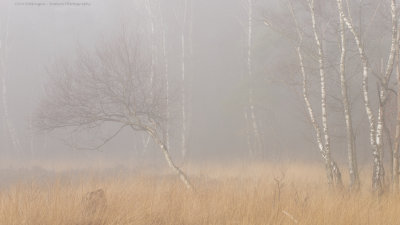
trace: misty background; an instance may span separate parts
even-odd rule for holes
[[[256,1],[254,8],[253,65],[253,80],[246,80],[246,9],[242,0],[191,0],[191,47],[187,61],[188,69],[185,87],[187,93],[188,121],[187,145],[189,161],[201,162],[216,161],[233,162],[247,159],[246,128],[242,108],[245,103],[246,87],[250,81],[254,84],[256,114],[264,144],[262,159],[275,162],[281,160],[319,161],[320,158],[297,82],[301,80],[298,69],[295,50],[290,40],[268,28],[263,21],[265,17],[282,13],[287,9],[277,1]],[[86,1],[89,5],[81,6],[20,5],[13,1],[0,1],[0,32],[3,38],[8,28],[7,74],[6,78],[9,115],[21,144],[15,149],[10,140],[10,135],[5,127],[4,110],[1,105],[0,155],[3,167],[13,166],[20,167],[45,164],[53,166],[73,163],[82,166],[105,164],[118,164],[127,165],[138,162],[151,164],[163,163],[159,149],[151,142],[147,151],[143,150],[142,137],[127,130],[98,151],[76,150],[63,144],[63,134],[58,132],[46,133],[37,131],[33,126],[35,113],[48,83],[47,68],[51,68],[57,60],[73,60],[79,48],[92,49],[101,48],[101,43],[115,39],[125,29],[135,32],[146,32],[146,12],[137,1],[108,1],[104,0]],[[179,93],[180,84],[180,42],[182,1],[178,0],[161,1],[162,10],[165,19],[171,93]],[[337,104],[339,109],[331,114],[332,152],[341,164],[346,162],[346,149],[343,113],[334,98],[330,98],[327,103]],[[361,104],[353,115],[357,132],[357,152],[360,165],[370,159],[366,117]],[[171,117],[176,128],[171,131],[171,153],[180,165],[184,162],[180,159],[179,110],[171,110]],[[288,23],[276,18],[278,25],[284,26]],[[354,83],[360,84],[359,78],[355,78]],[[288,77],[294,84],[287,84]],[[335,91],[335,86],[331,84],[330,89]]]

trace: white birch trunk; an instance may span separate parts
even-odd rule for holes
[[[350,188],[353,189],[358,190],[360,185],[356,155],[356,151],[355,147],[353,126],[348,94],[348,90],[345,72],[346,49],[345,42],[345,35],[344,24],[343,17],[344,19],[343,10],[343,4],[342,0],[337,0],[338,9],[339,13],[339,19],[341,47],[340,64],[340,77],[341,87],[342,101],[346,126],[347,151],[350,180]]]
[[[177,174],[186,187],[188,189],[193,190],[193,186],[190,182],[186,174],[177,166],[176,166],[171,157],[169,153],[168,149],[162,140],[157,136],[156,132],[150,129],[146,128],[147,133],[148,133],[159,146],[160,147],[167,162],[169,167]]]
[[[184,0],[184,8],[182,25],[181,38],[181,76],[182,74],[181,80],[182,78],[181,97],[182,122],[181,143],[181,153],[184,160],[185,160],[187,154],[186,137],[186,106],[186,98],[185,83],[186,70],[185,63],[186,55],[185,57],[186,49],[185,34],[187,19],[187,0]]]
[[[370,143],[372,147],[373,163],[373,167],[372,186],[374,190],[379,191],[382,187],[380,180],[380,167],[381,169],[378,147],[376,143],[375,117],[372,112],[370,105],[368,93],[368,63],[367,58],[365,54],[364,48],[362,45],[361,40],[359,35],[354,28],[350,20],[344,15],[344,21],[346,25],[352,34],[357,46],[361,60],[363,70],[362,75],[362,89],[364,101],[364,105],[365,109],[368,119],[369,123]],[[343,14],[343,10],[341,13]]]
[[[395,142],[392,151],[393,151],[392,158],[392,174],[393,190],[396,192],[400,191],[399,190],[399,156],[400,134],[400,94],[397,94],[397,122],[396,120]],[[398,31],[397,36],[397,43],[398,43],[396,47],[396,63],[397,83],[397,93],[400,93],[400,60],[399,41],[400,35]]]
[[[382,182],[384,182],[384,178],[385,172],[384,174],[383,159],[383,148],[384,150],[383,141],[383,131],[385,110],[385,106],[388,94],[388,88],[391,77],[393,71],[396,55],[398,51],[399,44],[398,31],[397,13],[396,4],[396,0],[391,0],[391,13],[392,33],[391,46],[385,72],[381,86],[383,87],[381,91],[381,99],[380,110],[382,114],[380,121],[378,121],[378,125],[381,124],[380,130],[378,130],[377,135],[380,134],[379,138],[381,139],[379,145],[381,164],[381,170],[380,168]],[[388,146],[393,151],[391,148],[394,146]],[[392,157],[394,156],[392,153]],[[393,161],[393,157],[391,160]]]
[[[252,150],[259,152],[263,150],[263,144],[259,129],[255,112],[254,99],[253,81],[252,62],[252,51],[253,29],[253,0],[248,0],[248,20],[247,43],[247,70],[249,82],[248,97],[248,103],[250,118],[250,122],[254,136],[254,149]]]
[[[366,113],[368,117],[370,130],[370,143],[372,147],[373,160],[374,164],[373,167],[372,186],[375,191],[382,192],[383,187],[384,171],[382,160],[383,146],[383,129],[384,111],[383,106],[386,100],[386,89],[392,73],[396,49],[396,45],[398,45],[397,38],[397,19],[396,4],[395,0],[391,0],[392,31],[392,37],[391,46],[385,73],[382,79],[382,83],[379,85],[383,88],[378,93],[379,98],[378,119],[377,123],[375,125],[375,119],[371,109],[368,94],[368,63],[363,46],[361,42],[361,38],[354,28],[350,18],[344,17],[344,21],[346,25],[352,33],[358,49],[362,64],[363,70],[363,78],[362,85],[364,102]]]
[[[308,112],[311,123],[314,129],[317,141],[319,151],[325,164],[328,182],[330,186],[333,182],[333,176],[332,171],[330,167],[330,159],[327,157],[321,134],[321,130],[317,121],[316,120],[309,98],[308,89],[308,81],[304,66],[303,58],[300,45],[296,48],[296,49],[298,56],[300,67],[302,78],[302,87],[303,97],[305,102],[306,108]]]
[[[316,119],[310,100],[308,92],[308,82],[307,75],[305,69],[303,57],[301,49],[302,44],[303,40],[303,35],[297,21],[293,8],[291,4],[289,4],[289,8],[295,23],[298,36],[298,45],[296,50],[298,57],[302,79],[302,92],[309,118],[314,130],[319,151],[323,160],[325,167],[328,183],[331,187],[334,181],[333,177],[335,173],[340,175],[340,172],[337,167],[336,163],[331,160],[326,153],[326,149],[323,142],[322,133],[319,124]]]
[[[318,51],[318,58],[320,78],[321,96],[321,106],[322,128],[324,139],[325,154],[329,164],[332,175],[333,180],[333,184],[341,185],[342,181],[341,180],[341,175],[339,170],[336,164],[333,160],[331,156],[330,144],[330,140],[327,121],[326,98],[326,90],[324,60],[324,55],[321,41],[318,35],[316,25],[314,6],[314,0],[309,0],[309,6],[311,14],[313,33],[315,41]]]
[[[170,147],[169,127],[169,120],[170,116],[169,111],[169,68],[167,52],[166,39],[166,27],[164,23],[163,21],[163,24],[162,42],[163,50],[164,70],[166,90],[166,121],[165,136],[165,140],[167,149],[171,148]]]
[[[378,159],[376,163],[377,166],[374,169],[375,176],[377,185],[374,186],[374,189],[381,191],[381,188],[383,188],[384,182],[384,177],[383,156],[383,140],[384,114],[383,103],[380,102],[379,105],[378,114],[378,118],[376,132],[376,145],[377,143],[376,150],[373,156],[375,160]]]
[[[254,148],[251,139],[251,127],[249,118],[248,113],[248,109],[247,104],[246,104],[243,109],[243,111],[246,127],[246,139],[248,148],[248,152],[250,157],[253,158],[255,154],[254,152]]]

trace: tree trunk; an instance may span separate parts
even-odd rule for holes
[[[253,81],[252,62],[252,51],[253,29],[253,0],[248,0],[248,20],[247,43],[247,70],[249,82],[248,93],[248,102],[249,112],[250,118],[249,118],[251,126],[254,136],[254,146],[253,150],[259,153],[263,150],[263,142],[260,134],[256,116],[255,112],[254,99]]]
[[[380,150],[376,142],[377,138],[375,126],[375,118],[372,112],[370,105],[368,93],[368,63],[367,58],[365,54],[364,48],[361,42],[361,38],[354,28],[350,20],[345,16],[344,17],[344,21],[346,25],[352,34],[357,46],[362,65],[363,70],[362,75],[362,90],[364,101],[364,105],[368,119],[369,123],[370,142],[371,148],[372,146],[373,164],[372,188],[379,193],[382,191],[381,177],[380,177],[382,173],[381,170],[382,167],[379,154]],[[341,15],[344,15],[342,9]]]
[[[162,38],[163,56],[164,66],[164,70],[166,90],[165,89],[166,95],[166,116],[165,141],[167,149],[169,149],[170,145],[169,128],[169,120],[170,116],[169,111],[169,68],[167,52],[166,41],[166,26],[165,26],[163,18],[162,19],[163,28],[162,34]]]
[[[393,188],[395,192],[399,192],[399,156],[400,134],[400,64],[399,66],[400,61],[399,54],[400,54],[399,49],[399,45],[397,45],[396,48],[396,62],[397,84],[397,117],[396,126],[395,141],[394,146],[392,150],[393,154],[392,155],[392,176]],[[400,35],[398,32],[397,36],[398,44]]]
[[[243,109],[243,111],[246,127],[246,138],[248,149],[248,151],[250,158],[253,158],[255,154],[253,145],[251,139],[252,141],[251,134],[251,127],[249,118],[248,113],[248,109],[247,104],[246,104]]]
[[[324,139],[324,148],[327,161],[331,171],[332,177],[331,181],[335,182],[334,185],[340,185],[342,184],[340,171],[336,164],[333,160],[331,156],[330,142],[330,138],[328,128],[327,118],[328,118],[326,106],[326,88],[325,75],[324,60],[324,56],[323,49],[320,37],[318,35],[316,25],[314,5],[314,0],[309,0],[309,6],[311,13],[312,25],[315,42],[317,46],[318,52],[318,58],[320,78],[321,98],[321,106],[322,128]]]
[[[321,155],[325,165],[326,172],[328,183],[330,186],[333,184],[333,180],[332,167],[330,159],[327,157],[322,139],[321,131],[318,123],[315,118],[314,112],[313,110],[309,99],[308,90],[307,85],[308,87],[308,80],[305,71],[305,69],[303,61],[303,56],[302,56],[300,44],[299,45],[296,50],[297,50],[300,67],[302,78],[302,88],[303,96],[310,120],[315,132],[319,151]]]
[[[177,174],[186,187],[187,188],[191,190],[193,190],[193,186],[189,180],[186,174],[177,166],[175,164],[171,158],[167,147],[164,143],[157,135],[153,130],[146,128],[145,128],[147,132],[159,146],[160,147],[167,162],[169,167]]]
[[[186,94],[185,89],[186,69],[185,65],[186,55],[186,46],[185,35],[187,15],[187,0],[184,0],[184,8],[182,25],[181,38],[181,73],[182,77],[181,98],[182,121],[181,142],[181,151],[183,160],[187,159],[186,158],[187,153],[186,138],[186,106]]]
[[[315,132],[317,144],[318,144],[318,149],[325,165],[326,172],[328,184],[330,186],[337,184],[341,186],[342,182],[341,181],[341,174],[336,164],[330,157],[327,153],[322,138],[322,133],[313,111],[309,97],[308,90],[308,82],[307,75],[305,69],[302,52],[301,50],[303,39],[303,35],[298,23],[292,6],[289,3],[289,8],[295,23],[298,36],[298,45],[296,50],[298,57],[302,79],[302,91],[304,100],[311,124],[313,127]]]
[[[346,53],[345,38],[344,23],[343,19],[344,15],[342,14],[343,10],[343,4],[342,0],[337,0],[338,9],[339,13],[340,29],[341,49],[340,64],[340,77],[341,87],[342,101],[346,126],[347,151],[350,181],[350,189],[358,190],[360,185],[357,162],[353,128],[351,111],[349,102],[348,91],[347,83],[345,75],[345,65]]]
[[[149,18],[150,24],[149,22],[150,28],[150,50],[151,64],[150,79],[151,85],[152,85],[155,73],[155,64],[156,66],[155,57],[155,53],[156,49],[155,42],[155,27],[154,16],[151,5],[150,0],[146,0],[145,2],[145,6],[147,10]]]

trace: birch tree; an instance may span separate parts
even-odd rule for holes
[[[159,147],[168,165],[180,178],[187,188],[191,190],[192,186],[186,175],[173,161],[170,155],[169,150],[165,142],[166,108],[167,103],[166,96],[164,75],[155,69],[153,77],[149,76],[152,68],[151,56],[146,54],[146,49],[138,40],[124,36],[110,44],[106,44],[92,52],[80,52],[75,63],[59,63],[50,70],[51,79],[46,91],[46,97],[41,103],[36,124],[41,130],[50,131],[57,129],[63,129],[74,135],[79,135],[83,132],[95,134],[96,130],[107,128],[107,130],[114,128],[113,132],[103,137],[96,143],[83,147],[83,143],[71,143],[78,149],[90,149],[97,150],[112,140],[125,129],[132,129],[136,134],[147,133]]]
[[[368,145],[371,146],[373,162],[372,181],[372,189],[377,193],[382,193],[385,186],[384,149],[389,149],[393,184],[396,191],[398,187],[399,165],[400,113],[397,114],[398,120],[393,146],[390,126],[391,120],[387,110],[391,109],[390,94],[396,92],[392,90],[393,82],[392,75],[395,67],[397,72],[397,79],[400,80],[399,59],[399,49],[398,14],[396,6],[396,0],[390,0],[379,2],[375,5],[364,2],[356,3],[340,0],[327,2],[312,0],[302,1],[296,5],[300,7],[296,17],[294,9],[289,1],[289,10],[292,15],[297,32],[296,49],[302,77],[302,90],[308,115],[315,132],[319,149],[326,165],[329,165],[330,157],[330,136],[328,120],[333,112],[328,106],[327,96],[340,102],[343,107],[344,125],[346,136],[347,154],[351,188],[357,189],[359,185],[359,179],[355,149],[355,132],[353,128],[352,106],[354,103],[351,98],[358,90],[354,84],[349,84],[349,80],[358,81],[352,71],[360,71],[361,75],[359,80],[360,92],[362,97],[361,110],[367,114],[368,137]],[[318,65],[321,118],[319,122],[319,112],[308,90],[315,81],[308,78],[314,74],[314,64]],[[287,31],[287,27],[278,27],[266,21],[267,25],[292,41],[294,35]],[[340,98],[333,96],[335,89],[330,92],[327,88],[334,86],[336,82],[331,75],[335,73],[339,75]],[[373,6],[366,11],[374,14],[363,13],[363,3]],[[336,11],[331,9],[329,4],[336,4],[337,13],[334,17],[329,13]],[[355,48],[357,58],[354,64],[354,57],[347,56],[348,51],[353,52]],[[355,22],[351,16],[351,12],[358,12]],[[357,10],[353,10],[349,3],[358,5]],[[369,87],[374,81],[377,85],[376,89]],[[361,62],[361,70],[357,66],[358,57]],[[388,50],[379,51],[375,49],[385,49],[387,46]],[[371,32],[371,28],[381,30]],[[398,106],[400,104],[400,99],[397,95]],[[370,25],[376,22],[376,28]],[[334,166],[327,172],[335,170]],[[389,11],[387,18],[384,13]]]
[[[252,61],[253,35],[253,8],[254,0],[247,0],[245,8],[247,9],[247,43],[246,47],[247,51],[246,57],[247,59],[246,61],[247,79],[249,83],[247,89],[247,100],[246,104],[244,108],[244,116],[246,124],[246,132],[249,151],[250,155],[254,157],[255,153],[263,150],[263,143],[258,124],[255,112],[254,94],[253,81],[253,65]]]
[[[353,24],[351,16],[344,13],[344,10],[339,8],[340,14],[343,15],[343,19],[347,27],[350,31],[356,44],[362,64],[362,88],[365,110],[368,117],[370,133],[370,143],[372,147],[373,163],[373,167],[372,186],[373,190],[379,193],[383,192],[384,176],[384,168],[382,159],[383,155],[383,139],[384,117],[385,104],[388,96],[388,87],[393,70],[396,48],[398,44],[397,31],[398,27],[397,22],[396,0],[391,0],[390,9],[391,7],[391,44],[384,73],[379,76],[378,100],[379,99],[377,110],[377,120],[371,108],[371,104],[369,99],[368,76],[369,67],[368,58],[366,54],[364,45],[362,41],[360,33],[356,29]]]
[[[169,121],[170,117],[169,108],[169,63],[167,53],[167,37],[166,39],[167,31],[167,27],[165,23],[162,15],[161,14],[162,34],[162,51],[164,66],[165,91],[166,99],[166,116],[165,137],[165,141],[168,148],[170,147],[170,137],[169,133],[170,125]]]
[[[326,159],[329,163],[331,174],[330,173],[328,179],[333,180],[331,181],[337,182],[341,184],[341,178],[338,177],[340,173],[338,168],[335,162],[331,158],[330,136],[329,136],[327,119],[328,119],[327,113],[326,98],[326,90],[325,65],[324,58],[325,58],[324,54],[321,40],[316,27],[315,11],[315,7],[314,0],[309,0],[308,2],[311,16],[312,28],[316,45],[318,50],[318,60],[320,77],[321,99],[321,108],[322,128],[324,139],[325,155]],[[336,181],[333,181],[335,177]]]
[[[399,44],[400,32],[397,33],[397,37],[396,54],[396,61],[395,66],[396,64],[397,86],[397,98],[396,96],[397,104],[397,114],[396,119],[395,138],[395,142],[393,147],[392,162],[392,170],[393,188],[395,192],[399,192],[399,157],[400,135],[400,84],[400,60],[399,55],[400,57]]]
[[[346,44],[345,31],[343,9],[343,0],[337,0],[337,4],[339,15],[339,23],[340,45],[340,60],[339,67],[341,89],[343,110],[345,119],[347,148],[347,152],[350,180],[350,187],[354,189],[359,189],[360,182],[359,178],[357,161],[353,127],[352,117],[349,100],[347,80],[345,72],[346,56]]]
[[[342,186],[342,179],[340,170],[331,154],[330,144],[330,140],[327,121],[328,117],[326,106],[326,91],[324,57],[321,39],[318,33],[316,23],[314,1],[308,1],[308,5],[310,12],[312,31],[314,42],[317,47],[317,57],[320,83],[320,91],[321,123],[318,122],[310,98],[308,88],[310,84],[306,70],[303,53],[304,49],[304,35],[296,16],[293,6],[289,3],[289,10],[294,21],[297,35],[296,48],[302,81],[302,93],[306,109],[308,113],[308,116],[314,131],[318,148],[325,165],[327,180],[329,185],[340,187]],[[271,22],[265,21],[266,26],[272,27]],[[322,124],[322,130],[320,124]]]
[[[186,46],[187,45],[186,34],[188,22],[188,0],[183,0],[183,1],[182,24],[180,37],[181,47],[181,102],[182,123],[181,140],[181,151],[183,159],[185,159],[187,154],[187,135],[186,137],[187,129],[187,120],[186,97],[186,91],[185,87],[186,81]]]

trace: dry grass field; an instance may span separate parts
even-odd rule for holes
[[[400,224],[400,197],[390,194],[386,194],[378,198],[370,193],[369,171],[365,169],[363,176],[363,189],[357,194],[344,190],[338,191],[329,190],[325,182],[323,168],[319,165],[264,165],[260,163],[252,165],[190,167],[186,168],[196,188],[195,192],[186,190],[176,177],[170,174],[158,175],[151,173],[129,174],[102,176],[98,174],[73,177],[64,175],[46,180],[34,179],[12,184],[0,190],[0,225],[82,225],[169,224],[173,225],[186,224],[247,224],[251,225],[274,224],[333,224],[337,225]]]

